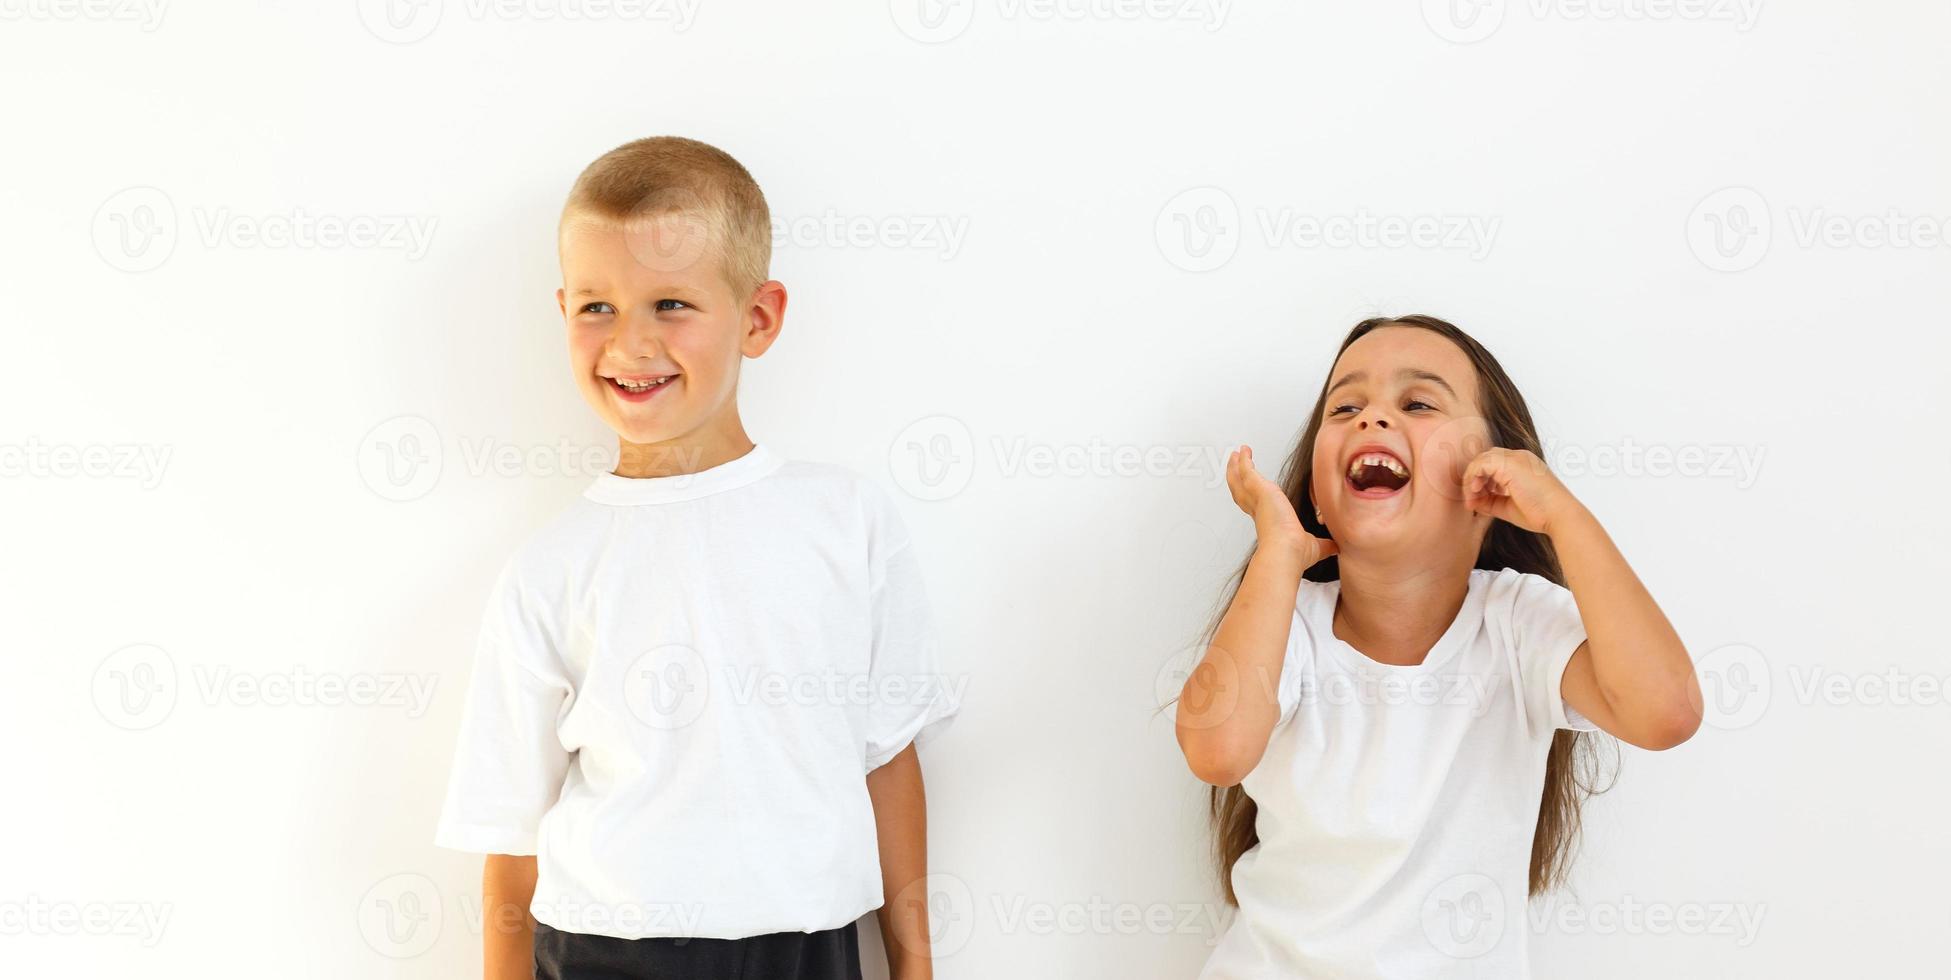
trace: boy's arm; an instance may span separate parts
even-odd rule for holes
[[[928,980],[932,979],[927,896],[926,809],[922,773],[915,747],[912,743],[885,764],[867,773],[866,780],[876,821],[879,855],[885,900],[877,914],[892,980]]]
[[[485,861],[483,879],[484,980],[534,980],[533,932],[534,921],[528,910],[536,887],[537,865],[535,856],[488,854]]]

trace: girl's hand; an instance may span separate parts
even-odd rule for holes
[[[1581,506],[1538,456],[1527,450],[1497,447],[1483,452],[1469,463],[1462,476],[1464,503],[1471,511],[1508,522],[1526,530],[1550,535],[1554,523]]]
[[[1226,478],[1233,500],[1254,521],[1259,547],[1281,547],[1293,549],[1302,562],[1303,570],[1337,551],[1338,547],[1332,540],[1314,537],[1301,525],[1291,502],[1281,488],[1254,468],[1250,447],[1242,446],[1231,454],[1227,463]]]

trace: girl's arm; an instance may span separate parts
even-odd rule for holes
[[[1283,491],[1253,468],[1250,449],[1243,447],[1228,458],[1227,479],[1234,501],[1255,520],[1257,542],[1239,587],[1202,658],[1188,678],[1177,703],[1176,738],[1194,774],[1203,781],[1217,786],[1235,786],[1258,764],[1280,715],[1277,693],[1298,589],[1304,570],[1337,549],[1333,541],[1313,537],[1303,529]]]
[[[529,912],[537,877],[536,856],[488,854],[484,862],[483,890],[484,980],[534,980],[534,921]]]
[[[915,745],[910,744],[891,760],[867,774],[866,779],[876,823],[884,902],[877,915],[888,960],[890,980],[929,980],[932,976],[927,888],[926,809],[922,774]]]
[[[1466,501],[1474,510],[1550,537],[1588,635],[1568,664],[1560,688],[1565,701],[1605,731],[1637,747],[1661,750],[1683,743],[1695,733],[1702,719],[1703,701],[1692,660],[1673,627],[1595,517],[1550,472],[1536,455],[1524,450],[1493,449],[1477,457],[1464,472]]]

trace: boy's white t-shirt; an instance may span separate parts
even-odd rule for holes
[[[1262,759],[1241,785],[1257,805],[1257,844],[1239,859],[1230,875],[1240,907],[1200,975],[1202,980],[1481,978],[1512,980],[1528,976],[1526,916],[1528,873],[1548,751],[1556,729],[1597,730],[1562,700],[1560,685],[1566,664],[1587,636],[1570,591],[1538,575],[1472,569],[1467,597],[1457,617],[1419,665],[1397,667],[1372,660],[1335,636],[1332,629],[1340,582],[1301,583],[1277,691],[1281,716]]]
[[[741,458],[692,474],[639,480],[603,473],[570,508],[531,537],[503,567],[480,632],[458,746],[435,843],[455,850],[537,856],[538,878],[530,913],[555,929],[606,936],[729,938],[840,927],[882,904],[876,827],[864,776],[908,746],[938,734],[958,709],[960,688],[940,673],[916,555],[890,496],[840,467],[789,461],[758,445]]]

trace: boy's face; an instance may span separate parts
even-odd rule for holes
[[[572,367],[585,400],[624,442],[714,448],[717,441],[744,438],[737,414],[736,390],[741,358],[760,356],[776,337],[784,306],[784,288],[769,281],[747,296],[729,285],[709,225],[692,215],[673,214],[624,224],[573,215],[565,224],[559,241],[564,283],[557,296],[567,327]]]
[[[1311,475],[1312,495],[1331,534],[1344,552],[1401,553],[1408,549],[1425,556],[1446,549],[1475,553],[1486,521],[1464,506],[1460,476],[1471,459],[1488,447],[1489,426],[1479,413],[1476,369],[1466,354],[1446,337],[1422,328],[1393,326],[1375,329],[1346,348],[1334,367],[1314,448]]]

